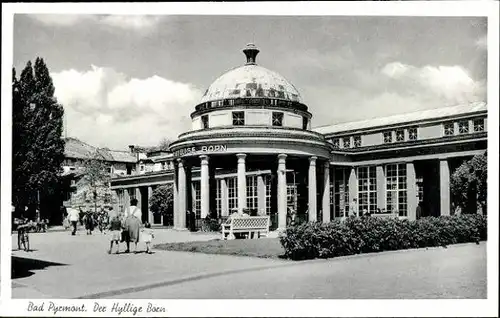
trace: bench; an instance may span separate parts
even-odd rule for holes
[[[258,233],[258,237],[260,238],[261,234],[268,236],[269,232],[270,218],[269,216],[232,216],[229,221],[229,223],[225,223],[221,224],[222,230],[222,239],[234,239],[234,233],[248,233],[250,239],[254,233]]]

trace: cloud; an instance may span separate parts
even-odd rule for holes
[[[338,85],[331,85],[332,79],[326,81],[324,85],[311,86],[306,84],[299,86],[313,115],[313,125],[318,126],[387,116],[435,108],[458,105],[478,101],[486,101],[486,80],[474,80],[462,66],[433,66],[429,65],[420,67],[400,62],[391,62],[379,68],[361,68],[335,73],[334,77],[349,79],[343,82],[338,81]]]
[[[457,65],[453,66],[431,66],[417,67],[399,62],[394,62],[386,65],[382,68],[381,73],[395,81],[400,85],[405,85],[410,88],[415,94],[432,95],[438,100],[442,101],[448,104],[460,104],[484,99],[486,90],[484,81],[475,81],[467,72],[463,67]]]
[[[153,28],[160,20],[160,16],[150,16],[128,15],[110,15],[101,18],[100,22],[107,25],[124,29],[141,30],[148,30]]]
[[[93,20],[95,16],[89,15],[85,15],[81,14],[77,15],[73,14],[31,14],[30,17],[44,24],[49,25],[64,26],[68,26],[72,25],[86,21]]]
[[[475,44],[476,48],[480,49],[481,50],[487,50],[487,35],[484,35],[476,40]]]
[[[31,14],[30,17],[46,25],[65,26],[70,26],[85,22],[91,22],[116,28],[128,30],[145,31],[153,30],[156,25],[161,21],[162,17],[160,16],[138,15],[90,15],[81,14],[77,15],[71,14]]]
[[[178,82],[155,75],[151,77],[142,79],[129,77],[110,68],[92,66],[88,71],[67,70],[51,73],[56,89],[55,94],[59,102],[64,106],[68,131],[68,136],[76,137],[97,146],[124,149],[128,144],[157,145],[162,138],[176,139],[178,134],[190,129],[190,113],[201,96],[201,92],[191,84]]]

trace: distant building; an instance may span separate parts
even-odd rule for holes
[[[83,179],[85,161],[91,158],[96,154],[99,155],[108,166],[108,171],[111,177],[131,175],[135,174],[137,170],[137,162],[141,154],[134,152],[133,146],[130,151],[122,151],[110,150],[106,148],[98,148],[90,145],[75,138],[65,138],[65,159],[63,163],[63,180],[70,191],[66,192],[62,202],[66,206],[71,205],[73,206],[86,207],[90,205],[92,201],[92,192],[86,185]],[[109,194],[109,198],[106,203],[111,205],[116,199],[113,200],[111,191]]]
[[[117,197],[116,209],[124,210],[132,197],[137,198],[143,211],[148,211],[148,202],[155,187],[172,183],[174,191],[173,221],[143,212],[143,218],[153,223],[173,224],[174,228],[183,229],[187,227],[187,211],[194,211],[197,219],[225,217],[234,210],[250,209],[255,214],[270,215],[273,228],[286,228],[286,209],[293,208],[301,218],[311,221],[327,221],[365,212],[381,217],[391,215],[415,220],[418,201],[423,201],[422,216],[453,214],[450,199],[450,175],[462,162],[487,150],[487,104],[474,103],[367,120],[311,128],[312,116],[296,88],[280,75],[256,64],[257,48],[249,44],[244,50],[247,60],[245,65],[235,68],[219,77],[207,90],[191,115],[193,129],[180,135],[170,146],[170,152],[151,153],[138,159],[138,172],[114,177],[110,184]]]

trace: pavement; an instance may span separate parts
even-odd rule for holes
[[[392,298],[486,298],[486,243],[454,245],[447,248],[438,248],[400,251],[361,255],[331,259],[299,262],[277,259],[264,259],[248,257],[154,250],[154,254],[137,253],[108,255],[108,238],[98,232],[88,236],[83,231],[72,237],[69,232],[34,233],[30,237],[32,252],[17,251],[15,235],[13,235],[13,267],[15,271],[12,283],[12,298],[242,298]],[[197,241],[216,239],[219,235],[212,233],[193,233],[168,229],[155,229],[155,243]],[[139,249],[144,251],[144,246],[140,244]],[[121,252],[125,249],[122,243]]]

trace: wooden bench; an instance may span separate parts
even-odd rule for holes
[[[262,235],[268,236],[269,232],[270,218],[269,216],[232,216],[229,221],[229,223],[225,223],[221,224],[222,230],[222,239],[234,239],[234,233],[248,233],[248,237],[251,238],[253,233],[258,233],[258,238]]]

